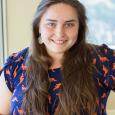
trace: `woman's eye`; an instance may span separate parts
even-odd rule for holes
[[[72,23],[68,23],[64,25],[67,27],[73,27],[75,25]]]
[[[48,23],[47,26],[51,28],[52,26],[53,28],[57,25],[55,23]]]

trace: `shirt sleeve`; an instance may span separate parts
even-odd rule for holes
[[[97,51],[98,53],[98,59],[96,59],[100,61],[98,62],[97,63],[97,67],[100,72],[101,70],[102,76],[100,78],[100,80],[103,86],[108,89],[111,90],[115,91],[115,50],[112,49],[107,46],[108,45],[103,44],[102,46],[98,47]]]
[[[26,48],[20,51],[21,52],[14,53],[8,57],[1,70],[0,71],[0,76],[2,72],[4,72],[4,76],[5,78],[6,84],[10,91],[13,92],[17,83],[18,83],[20,78],[18,78],[22,75],[21,74],[25,69],[25,65],[24,65],[26,57],[27,51],[28,48]]]

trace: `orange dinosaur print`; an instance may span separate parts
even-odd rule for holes
[[[60,88],[61,87],[61,83],[57,83],[59,84],[56,84],[55,88],[52,90],[54,91]]]
[[[10,75],[10,73],[9,69],[6,69],[6,74],[9,75]]]
[[[49,78],[49,82],[53,82],[58,81],[54,78]]]
[[[105,62],[109,60],[108,59],[107,57],[100,57],[102,56],[99,57],[101,62]]]
[[[20,77],[20,83],[24,80],[24,76],[22,72],[22,75]]]
[[[16,67],[13,74],[15,79],[15,76],[16,78],[18,66],[16,66]]]
[[[115,82],[115,76],[112,76],[112,80],[114,80]]]
[[[108,72],[108,70],[103,64],[103,68],[102,68],[104,72],[104,75],[105,77]]]

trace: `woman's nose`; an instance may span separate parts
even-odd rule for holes
[[[63,31],[65,31],[63,26],[57,26],[55,29],[55,35],[59,38],[65,37],[64,36],[65,32]]]

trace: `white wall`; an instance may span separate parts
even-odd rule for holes
[[[21,49],[29,45],[30,44],[31,36],[32,38],[31,25],[32,21],[35,10],[39,2],[39,0],[7,0],[7,18],[8,34],[8,54],[9,54],[16,51]]]

